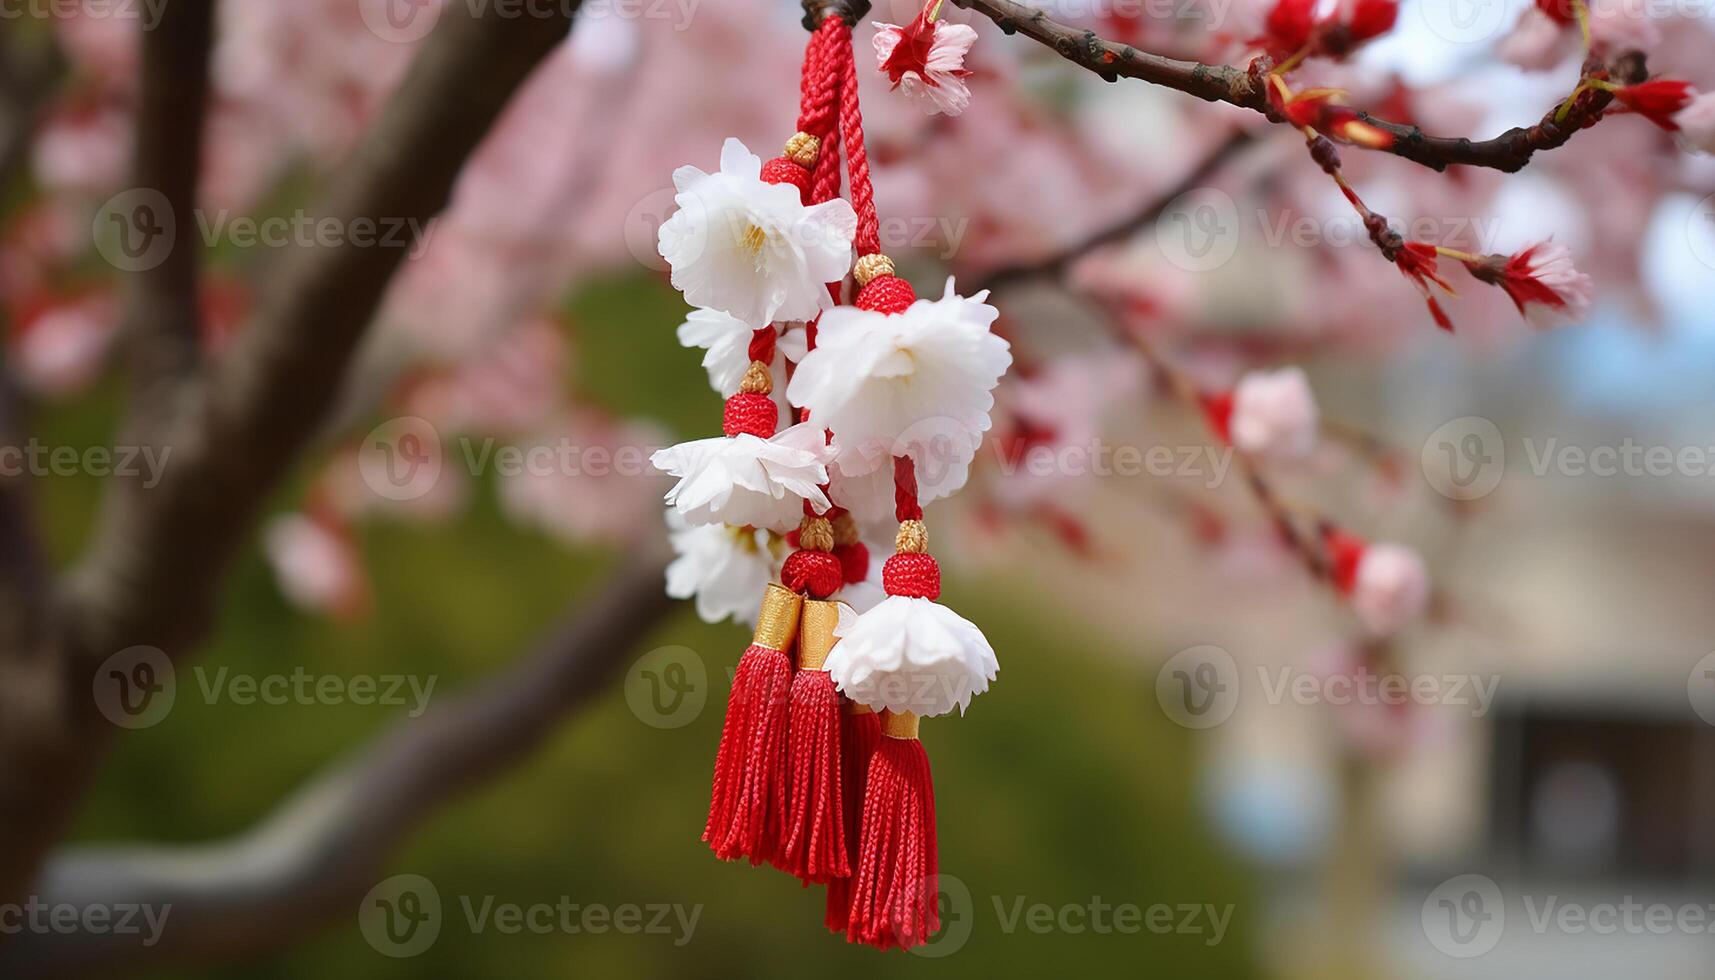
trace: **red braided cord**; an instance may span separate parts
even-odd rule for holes
[[[851,200],[858,218],[858,227],[855,242],[857,254],[861,256],[880,252],[878,218],[874,202],[860,109],[855,58],[848,44],[843,50],[839,67],[842,74],[840,89],[840,129],[848,163],[848,183]]]
[[[747,353],[751,361],[758,361],[767,364],[772,364],[775,351],[777,334],[775,328],[771,325],[754,331],[748,346]]]
[[[801,109],[797,129],[825,141],[835,130],[840,75],[837,62],[838,52],[849,47],[849,30],[840,18],[829,18],[811,36],[806,48],[801,87]]]
[[[896,511],[896,521],[921,520],[923,515],[922,508],[917,498],[918,490],[913,460],[908,455],[894,456],[894,472]]]
[[[851,60],[851,40],[849,28],[840,18],[834,17],[824,23],[818,33],[823,36],[824,46],[817,68],[819,76],[818,98],[825,94],[826,132],[817,134],[822,141],[822,148],[813,171],[809,201],[813,204],[831,200],[839,195],[841,174],[839,148],[840,138],[836,116],[843,78],[842,63]]]

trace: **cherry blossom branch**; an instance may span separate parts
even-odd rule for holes
[[[1012,0],[951,0],[956,5],[990,18],[1007,34],[1021,33],[1110,82],[1127,76],[1183,92],[1209,102],[1221,102],[1253,110],[1278,123],[1287,122],[1269,103],[1266,59],[1260,59],[1248,69],[1167,58],[1102,38],[1093,32],[1057,22],[1040,9]],[[1419,128],[1358,112],[1358,119],[1392,137],[1385,151],[1438,171],[1455,164],[1515,172],[1523,168],[1537,152],[1565,146],[1575,132],[1598,119],[1613,99],[1610,93],[1597,90],[1557,120],[1558,105],[1531,127],[1515,127],[1487,140],[1428,136]],[[1643,55],[1630,51],[1606,65],[1598,61],[1586,62],[1584,75],[1606,69],[1616,81],[1628,84],[1642,81],[1647,75]]]
[[[239,958],[286,947],[329,925],[354,923],[361,898],[384,876],[387,857],[442,806],[525,760],[551,733],[607,686],[618,667],[674,604],[662,588],[663,562],[650,553],[638,557],[539,639],[527,656],[457,699],[438,701],[421,716],[398,723],[307,782],[261,823],[232,840],[192,845],[79,846],[61,851],[46,864],[36,895],[49,907],[106,908],[137,906],[172,909],[156,944],[144,947],[134,935],[27,930],[0,948],[0,975],[92,975]]]
[[[179,0],[163,8],[159,24],[142,32],[141,79],[132,174],[133,188],[161,195],[182,232],[188,232],[201,174],[202,138],[208,101],[214,10],[213,0]],[[171,411],[170,397],[198,364],[201,327],[199,286],[201,255],[195,235],[178,234],[157,266],[128,275],[120,333],[129,357],[133,425],[148,426],[148,415]]]
[[[1330,578],[1328,559],[1318,540],[1309,539],[1300,529],[1293,511],[1301,509],[1290,506],[1277,494],[1251,455],[1233,448],[1233,452],[1244,472],[1246,486],[1276,530],[1281,540],[1305,566],[1313,578],[1327,582]],[[1199,416],[1203,414],[1203,391],[1195,381],[1168,362],[1140,332],[1124,328],[1116,317],[1110,316],[1111,333],[1137,350],[1160,382],[1160,386]]]
[[[111,733],[88,696],[94,667],[115,651],[137,644],[154,645],[176,657],[202,640],[210,626],[224,573],[248,541],[259,509],[281,482],[332,407],[355,348],[412,241],[359,245],[348,235],[340,245],[301,248],[282,254],[261,295],[256,317],[242,329],[211,374],[190,386],[160,427],[159,442],[173,448],[172,461],[151,490],[134,481],[111,482],[88,551],[57,591],[47,634],[0,654],[0,841],[0,901],[26,894],[42,857],[63,834]],[[523,80],[567,35],[576,2],[526,12],[450,4],[396,91],[312,214],[345,227],[389,218],[418,229],[444,207],[460,169]]]
[[[1102,246],[1126,239],[1138,230],[1156,221],[1175,199],[1200,187],[1217,171],[1238,153],[1255,142],[1254,133],[1244,130],[1234,130],[1170,189],[1152,197],[1141,207],[1129,215],[1048,256],[1034,261],[1002,267],[986,274],[973,286],[973,291],[1000,288],[1023,281],[1061,275],[1074,262]]]

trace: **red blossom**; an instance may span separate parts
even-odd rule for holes
[[[915,74],[929,87],[937,86],[927,66],[934,44],[938,22],[932,15],[939,7],[937,0],[931,0],[914,20],[900,28],[900,40],[879,67],[896,88],[907,74]],[[963,77],[971,74],[971,70],[960,68],[947,73]]]
[[[1347,0],[1336,6],[1332,13],[1320,18],[1316,17],[1317,0],[1278,0],[1265,21],[1264,35],[1252,41],[1278,62],[1285,61],[1302,52],[1307,56],[1344,57],[1361,44],[1391,30],[1397,21],[1399,0]]]
[[[1536,0],[1536,7],[1551,20],[1562,25],[1569,25],[1576,22],[1576,6],[1577,0]]]
[[[1407,242],[1401,247],[1394,260],[1396,265],[1422,292],[1434,320],[1440,328],[1450,333],[1454,332],[1454,325],[1430,289],[1432,283],[1450,294],[1454,291],[1451,286],[1439,273],[1437,268],[1438,252],[1435,246],[1419,242]]]
[[[1396,23],[1399,9],[1398,0],[1356,0],[1351,18],[1347,25],[1354,43],[1365,41],[1390,31]]]
[[[1672,117],[1687,106],[1696,96],[1696,90],[1690,83],[1680,80],[1656,79],[1647,82],[1615,89],[1613,94],[1618,101],[1633,112],[1643,116],[1667,131],[1677,131],[1679,127]]]

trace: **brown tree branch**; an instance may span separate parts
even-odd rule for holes
[[[285,254],[260,297],[258,311],[207,378],[188,391],[175,418],[158,441],[173,452],[157,485],[146,490],[138,480],[111,483],[89,549],[57,596],[54,634],[42,649],[0,660],[0,841],[0,900],[26,894],[42,857],[62,834],[110,735],[89,694],[95,666],[118,649],[148,643],[176,656],[206,636],[226,569],[248,540],[263,501],[278,485],[334,403],[354,348],[416,236],[378,236],[366,247],[354,232],[335,245],[306,247]],[[387,221],[419,229],[444,207],[459,170],[525,77],[566,36],[576,3],[517,9],[451,3],[390,101],[312,214],[353,231]]]
[[[1074,262],[1101,247],[1127,238],[1142,228],[1156,221],[1175,199],[1198,188],[1235,155],[1256,141],[1249,131],[1235,130],[1170,189],[1153,196],[1140,208],[1123,218],[1050,255],[1034,261],[1002,267],[986,274],[971,288],[972,292],[988,289],[997,289],[1025,281],[1059,276]]]
[[[134,194],[149,192],[160,195],[177,228],[175,237],[157,265],[128,274],[120,334],[129,356],[133,411],[130,440],[153,428],[151,418],[172,412],[171,395],[198,363],[201,326],[199,299],[200,244],[195,235],[196,196],[202,170],[202,139],[208,100],[214,12],[213,0],[177,0],[163,7],[158,25],[142,31],[141,80],[132,175]]]
[[[1054,50],[1062,57],[1109,81],[1128,76],[1183,92],[1210,102],[1222,102],[1255,111],[1278,123],[1286,121],[1269,107],[1264,61],[1248,69],[1174,59],[1142,51],[1051,19],[1043,10],[1010,0],[951,0],[956,5],[990,18],[1007,34],[1020,33]],[[1613,98],[1608,92],[1594,92],[1562,120],[1554,119],[1558,105],[1532,127],[1515,127],[1484,141],[1428,136],[1418,128],[1360,113],[1361,119],[1395,137],[1386,151],[1438,171],[1457,164],[1514,172],[1523,168],[1536,152],[1562,147],[1579,129],[1597,120]],[[1641,54],[1627,53],[1608,66],[1617,81],[1630,84],[1647,76]]]
[[[672,605],[662,585],[663,564],[651,554],[635,560],[538,641],[531,653],[494,678],[455,699],[437,702],[418,718],[400,722],[302,787],[260,825],[230,841],[188,846],[81,847],[68,849],[47,863],[36,898],[44,905],[114,910],[132,906],[169,910],[155,945],[143,946],[141,935],[106,932],[24,931],[0,949],[0,976],[104,976],[174,965],[238,959],[289,946],[328,924],[354,923],[361,898],[384,876],[387,858],[414,830],[462,792],[524,761],[552,730],[607,686],[616,669]]]

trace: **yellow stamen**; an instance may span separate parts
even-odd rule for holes
[[[767,238],[766,232],[760,227],[754,224],[747,223],[745,230],[740,234],[740,247],[754,258],[758,256]]]

